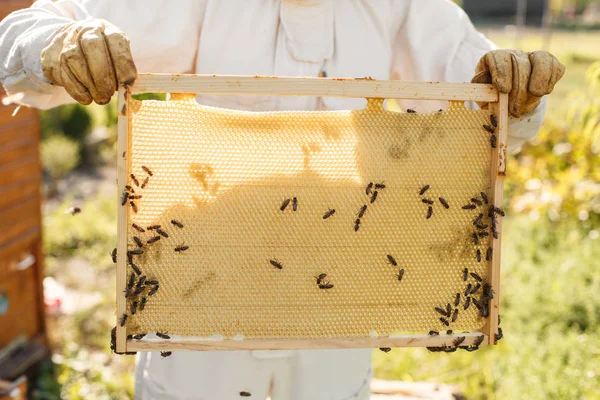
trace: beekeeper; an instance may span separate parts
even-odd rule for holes
[[[112,0],[39,0],[31,8],[11,13],[0,25],[0,80],[14,101],[44,109],[71,102],[107,104],[119,85],[134,82],[137,72],[299,76],[358,77],[370,76],[382,80],[394,79],[432,81],[494,83],[500,92],[509,93],[509,146],[514,149],[538,132],[545,112],[544,95],[549,94],[564,72],[564,67],[549,53],[542,51],[529,53],[513,50],[499,50],[474,28],[466,14],[450,0],[353,1],[331,0],[153,0],[138,1]],[[370,350],[360,350],[244,352],[181,352],[164,359],[156,353],[142,353],[137,362],[136,397],[143,399],[236,399],[243,390],[260,399],[271,393],[272,399],[364,399],[369,397],[369,384],[372,373]],[[204,104],[244,110],[309,110],[357,108],[361,105],[354,99],[295,97],[261,97],[225,95],[199,95],[198,100]],[[424,112],[438,109],[440,104],[428,103],[418,105],[417,111]]]

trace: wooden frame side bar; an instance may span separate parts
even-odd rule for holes
[[[490,173],[490,181],[492,190],[491,197],[491,204],[502,209],[503,201],[504,179],[506,171],[507,149],[508,102],[508,94],[501,93],[498,102],[490,104],[492,111],[498,118],[498,127],[496,132],[497,140],[497,148],[492,148],[492,153]],[[498,331],[498,323],[500,288],[501,246],[502,218],[498,216],[497,221],[498,240],[491,235],[489,237],[489,245],[492,249],[492,260],[488,266],[488,273],[489,281],[494,292],[494,297],[490,302],[489,317],[483,331],[487,334],[488,344],[496,344],[495,335]]]
[[[127,89],[120,87],[118,93],[118,122],[117,163],[117,208],[118,212],[117,217],[117,255],[116,288],[116,303],[117,307],[116,324],[116,351],[121,353],[126,351],[126,328],[120,326],[120,320],[122,315],[126,313],[126,300],[124,296],[124,292],[126,287],[127,251],[127,240],[128,206],[121,206],[121,196],[127,182],[127,172],[129,168],[130,158],[129,124],[130,111],[127,106],[127,102],[129,95]]]
[[[433,336],[425,335],[407,335],[371,338],[371,337],[334,338],[312,339],[283,339],[229,340],[173,340],[153,339],[135,340],[131,339],[127,340],[127,351],[147,351],[196,350],[211,351],[234,350],[289,350],[312,349],[359,348],[404,347],[434,347],[446,345],[451,346],[454,339],[465,336],[465,341],[460,344],[466,346],[471,344],[480,336],[484,336],[483,344],[488,343],[488,339],[484,333],[471,333],[447,335],[442,334]]]
[[[146,93],[188,93],[293,96],[308,96],[331,97],[401,99],[440,100],[494,102],[498,102],[498,93],[493,85],[462,83],[389,81],[380,81],[369,78],[360,79],[346,78],[281,77],[261,76],[192,75],[175,74],[139,74],[137,80],[129,87],[131,94]]]

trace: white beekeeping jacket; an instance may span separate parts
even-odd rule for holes
[[[60,28],[70,22],[87,18],[103,18],[121,28],[130,39],[133,56],[139,72],[300,76],[317,76],[322,69],[330,77],[370,77],[383,80],[394,79],[456,82],[469,82],[479,57],[496,47],[474,28],[466,14],[450,0],[114,0],[39,0],[33,7],[13,13],[0,24],[0,80],[9,94],[19,93],[16,97],[22,103],[44,109],[73,101],[62,88],[50,85],[41,70],[40,53]],[[281,110],[348,109],[361,107],[365,102],[359,99],[295,97],[261,97],[229,95],[204,95],[197,97],[202,104],[248,110]],[[514,149],[539,131],[546,105],[544,101],[535,111],[518,119],[510,118],[509,145]],[[443,106],[437,102],[419,103],[412,101],[402,103],[403,108],[416,107],[419,112],[435,110]]]

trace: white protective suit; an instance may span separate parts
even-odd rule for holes
[[[469,82],[480,56],[496,47],[476,30],[464,12],[449,0],[90,0],[40,0],[33,7],[12,14],[0,24],[0,80],[10,94],[21,93],[20,102],[44,109],[73,101],[62,87],[51,85],[41,71],[40,53],[60,28],[74,20],[89,18],[103,18],[121,28],[130,40],[135,62],[139,72],[300,76],[317,76],[322,70],[330,77],[371,77],[382,80],[392,79],[457,82]],[[253,398],[264,399],[269,391],[274,399],[365,399],[369,397],[369,382],[372,374],[370,349],[355,350],[251,352],[182,352],[163,359],[156,353],[141,353],[137,368],[136,397],[142,399],[238,399],[240,390],[251,392]],[[360,107],[365,101],[354,99],[295,97],[260,97],[228,95],[199,95],[198,99],[202,104],[245,110],[291,110],[350,109]],[[508,146],[514,149],[538,132],[544,115],[545,99],[535,111],[518,119],[510,117]],[[409,102],[400,102],[404,108],[415,107],[420,112],[436,110],[445,105],[438,102]]]

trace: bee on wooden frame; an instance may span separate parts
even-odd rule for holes
[[[430,187],[430,185],[428,184],[424,186],[420,189],[419,194],[420,195],[422,196]]]
[[[276,268],[281,270],[283,267],[283,266],[279,261],[275,259],[271,259],[270,261],[269,259],[270,264],[274,266]]]
[[[292,207],[293,211],[297,211],[298,206],[298,202],[297,197],[293,197],[292,202]]]
[[[161,357],[162,357],[164,358],[169,356],[173,353],[170,351],[161,351],[160,353]]]
[[[354,229],[354,231],[358,231],[358,230],[360,227],[360,222],[361,222],[360,218],[358,219],[356,219]]]
[[[378,193],[378,191],[376,190],[374,191],[373,192],[371,196],[370,203],[374,203],[375,199],[376,200]]]
[[[149,238],[146,243],[148,244],[152,244],[161,239],[161,236],[157,235],[156,236]]]
[[[363,217],[367,209],[367,205],[366,204],[362,206],[359,211],[358,216],[359,219]]]
[[[118,249],[114,248],[111,253],[111,258],[113,262],[113,263],[117,263],[117,250]]]
[[[172,219],[171,221],[171,225],[172,224],[180,228],[182,228],[185,226],[182,223],[176,220]]]
[[[433,209],[432,206],[429,206],[427,211],[426,218],[426,219],[430,219],[433,213]]]
[[[132,223],[132,227],[141,233],[143,233],[146,231],[143,228],[138,225],[134,223]]]
[[[446,200],[444,198],[440,197],[438,199],[443,206],[447,209],[451,208],[450,207]]]
[[[394,266],[397,266],[397,263],[394,257],[393,256],[388,254],[387,257],[389,263]]]
[[[141,189],[144,189],[147,185],[149,181],[149,177],[146,177],[143,182],[141,186]]]
[[[130,174],[130,177],[135,186],[139,187],[139,183],[134,174],[132,174],[134,173]]]
[[[366,190],[366,195],[370,195],[373,187],[375,183],[371,182],[367,185]]]
[[[189,246],[185,245],[182,245],[175,247],[174,251],[177,252],[182,252],[187,250],[188,248],[189,250]]]
[[[288,198],[284,200],[280,207],[280,210],[283,211],[284,211],[289,204],[291,200],[292,199]]]
[[[123,327],[126,323],[128,316],[127,314],[123,314],[120,320],[120,326]]]
[[[391,348],[387,347],[383,347],[378,349],[382,351],[382,352],[387,353],[391,351]]]
[[[316,278],[315,276],[317,285],[319,285],[321,284],[323,280],[327,275],[326,273],[323,273],[319,274]]]
[[[158,338],[166,339],[170,339],[170,336],[168,334],[159,332],[156,332],[156,336],[160,337]]]
[[[153,172],[147,167],[143,165],[141,167],[149,176],[153,176]]]
[[[136,205],[134,201],[130,201],[130,205],[134,213],[137,213],[138,211],[137,205]]]
[[[398,281],[402,281],[403,276],[405,272],[406,271],[402,268],[401,268],[396,276],[396,277]]]

